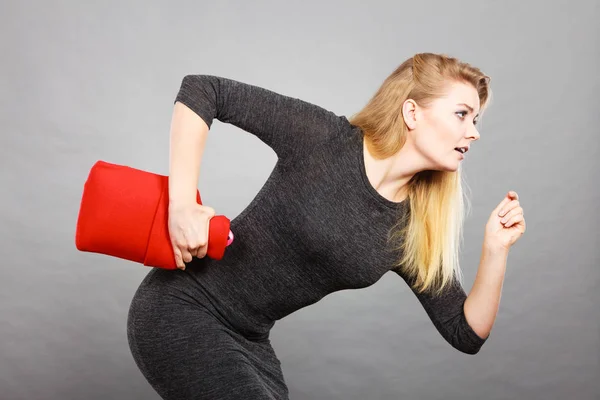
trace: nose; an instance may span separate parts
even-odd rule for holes
[[[480,136],[480,135],[475,125],[472,125],[472,127],[469,131],[468,133],[468,137],[472,139],[474,141],[479,140]]]

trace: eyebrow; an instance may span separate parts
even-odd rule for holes
[[[474,110],[473,107],[472,107],[469,105],[465,103],[459,103],[456,105],[463,105],[467,107],[470,110],[471,114]],[[477,114],[476,117],[480,115],[478,114]]]

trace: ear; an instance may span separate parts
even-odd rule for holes
[[[411,99],[407,99],[403,104],[402,111],[403,118],[405,123],[411,131],[416,128],[416,115],[417,105],[415,101]]]

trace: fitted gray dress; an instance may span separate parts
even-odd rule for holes
[[[128,319],[128,338],[132,354],[143,375],[163,399],[288,399],[288,391],[279,361],[269,340],[269,333],[276,321],[339,290],[367,287],[375,283],[388,271],[393,271],[410,283],[400,272],[391,267],[399,256],[387,241],[390,228],[410,212],[408,202],[393,202],[380,195],[368,182],[363,159],[363,132],[343,117],[307,102],[234,80],[210,75],[187,75],[183,80],[176,98],[198,114],[210,127],[214,119],[234,125],[256,136],[276,153],[277,161],[267,181],[249,205],[230,222],[235,239],[221,260],[193,259],[184,271],[152,269],[141,283],[132,300]],[[487,339],[480,338],[467,323],[463,310],[466,295],[459,281],[439,297],[415,293],[435,327],[447,342],[462,353],[475,354]]]

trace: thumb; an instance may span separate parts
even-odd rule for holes
[[[216,211],[211,207],[205,206],[205,211],[206,209],[207,213],[209,219],[216,215]]]
[[[516,193],[512,191],[509,191],[505,196],[503,199],[493,211],[493,214],[498,214],[502,208],[504,206],[514,199],[516,197]]]

